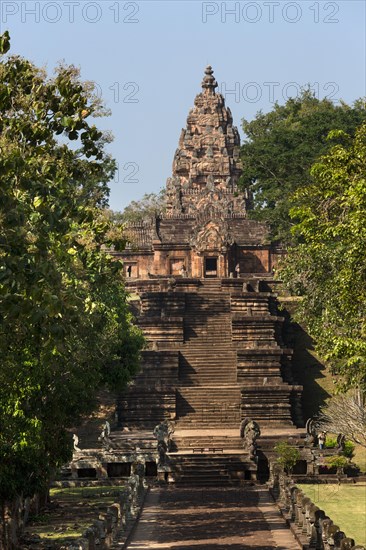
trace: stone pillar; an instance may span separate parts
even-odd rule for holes
[[[307,534],[307,506],[311,504],[311,500],[307,497],[304,497],[302,500],[302,506],[301,510],[302,514],[302,533]]]

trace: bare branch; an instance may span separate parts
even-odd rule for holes
[[[316,424],[318,430],[335,433],[341,433],[346,436],[349,440],[366,448],[366,404],[365,395],[361,390],[357,389],[345,394],[334,396],[329,402],[327,406],[322,409]]]

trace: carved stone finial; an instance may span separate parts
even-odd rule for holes
[[[209,92],[214,94],[215,92],[215,88],[219,87],[218,86],[217,82],[214,76],[213,77],[213,73],[212,66],[208,65],[205,70],[205,75],[202,82],[202,87],[204,90],[208,90]]]

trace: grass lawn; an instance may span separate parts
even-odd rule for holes
[[[310,484],[298,484],[297,486],[312,500],[314,504],[325,511],[325,512],[340,529],[345,532],[347,536],[353,538],[357,544],[366,545],[366,486],[362,486],[345,484],[318,484],[314,485]]]
[[[51,547],[58,548],[60,544],[80,537],[87,527],[89,527],[98,517],[99,512],[105,512],[108,506],[119,500],[118,495],[125,490],[122,486],[97,486],[93,487],[52,488],[50,492],[52,506],[48,509],[42,511],[40,515],[32,518],[27,527],[27,534],[34,534],[40,536],[43,543],[47,543]]]

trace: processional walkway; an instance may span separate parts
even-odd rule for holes
[[[131,550],[156,549],[203,550],[244,550],[254,548],[265,550],[281,549],[296,550],[300,548],[279,512],[271,501],[267,488],[259,485],[248,485],[240,488],[178,488],[152,489],[148,496],[139,522],[127,548]]]

